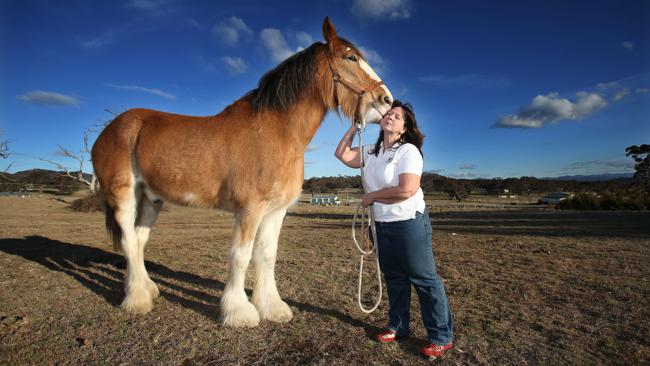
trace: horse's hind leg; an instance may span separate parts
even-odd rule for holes
[[[249,302],[244,287],[244,283],[246,272],[252,254],[253,242],[262,216],[263,206],[243,208],[237,213],[236,218],[233,241],[229,258],[230,266],[228,279],[224,291],[220,308],[222,321],[225,326],[246,327],[258,326],[260,320],[258,312],[254,305]]]
[[[143,259],[140,253],[138,236],[135,229],[135,224],[137,213],[137,199],[134,175],[130,175],[121,179],[115,178],[111,184],[107,199],[107,204],[111,205],[115,212],[115,220],[121,230],[121,247],[127,263],[127,271],[125,279],[125,297],[121,305],[121,307],[130,312],[137,313],[147,313],[152,309],[153,305],[152,297],[147,287],[147,276],[144,267]]]
[[[138,256],[137,263],[141,266],[140,270],[144,275],[147,289],[152,299],[154,299],[159,296],[159,291],[156,285],[150,278],[146,270],[144,262],[144,249],[148,241],[150,232],[157,219],[158,215],[163,204],[162,200],[153,197],[149,197],[145,192],[143,187],[138,189],[136,193],[139,198],[137,205],[137,218],[135,224],[135,229],[138,241]]]
[[[266,215],[262,220],[256,236],[253,255],[253,260],[255,264],[256,274],[256,280],[253,292],[252,301],[258,310],[261,318],[277,322],[286,322],[292,319],[292,312],[288,305],[281,299],[276,286],[275,275],[274,271],[275,267],[277,248],[279,235],[284,217],[286,213],[286,209],[280,209]]]

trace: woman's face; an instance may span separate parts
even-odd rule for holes
[[[380,121],[380,125],[384,133],[403,133],[406,131],[404,117],[404,110],[400,107],[394,107],[388,111]]]

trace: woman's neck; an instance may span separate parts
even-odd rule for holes
[[[390,148],[398,142],[400,138],[400,135],[396,134],[388,134],[384,133],[383,144],[383,148],[385,149]]]

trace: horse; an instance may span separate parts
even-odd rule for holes
[[[262,76],[257,87],[214,116],[187,116],[146,109],[130,109],[116,117],[101,132],[92,148],[92,162],[100,187],[107,231],[116,250],[122,250],[126,260],[125,295],[120,307],[131,313],[143,314],[151,311],[159,290],[148,274],[144,264],[144,249],[163,203],[223,209],[234,213],[234,229],[229,259],[229,274],[220,304],[220,321],[224,326],[255,327],[262,320],[287,323],[293,316],[291,309],[280,297],[276,285],[274,269],[279,235],[287,209],[299,199],[304,177],[304,153],[328,111],[333,110],[358,123],[376,123],[390,108],[394,97],[369,65],[360,51],[350,42],[338,36],[331,20],[326,16],[322,26],[325,43],[317,42],[288,58]],[[245,273],[252,257],[255,266],[256,278],[250,303],[244,288]]]

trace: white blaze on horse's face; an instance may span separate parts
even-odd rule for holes
[[[370,94],[381,95],[381,98],[373,98],[371,102],[368,105],[366,111],[363,116],[362,124],[371,123],[379,123],[384,114],[388,112],[392,105],[393,97],[389,90],[385,85],[382,85]],[[381,79],[365,60],[360,59],[359,62],[361,68],[373,81],[381,81]]]
[[[364,127],[366,123],[378,123],[386,112],[391,109],[393,98],[389,90],[385,85],[382,85],[366,95],[372,95],[372,100],[366,104],[366,109],[364,113],[362,113],[362,120],[361,122]],[[360,67],[373,82],[381,81],[381,79],[368,63],[359,57],[358,63]],[[346,48],[346,52],[350,51],[350,47]]]

